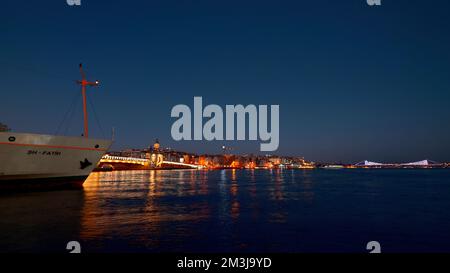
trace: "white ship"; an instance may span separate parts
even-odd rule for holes
[[[37,188],[70,187],[81,187],[85,180],[96,166],[99,161],[112,144],[112,140],[93,139],[88,137],[88,121],[86,105],[86,86],[97,86],[98,82],[89,82],[86,80],[80,64],[80,69],[83,79],[78,82],[82,86],[84,121],[84,135],[81,137],[76,137],[48,135],[7,132],[0,132],[0,189]]]

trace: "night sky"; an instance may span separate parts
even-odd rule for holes
[[[253,1],[248,0],[144,1],[96,1],[82,0],[79,7],[68,6],[65,0],[41,1],[9,1],[0,3],[0,67],[1,91],[0,122],[8,124],[14,131],[54,134],[71,106],[77,111],[67,115],[59,133],[79,136],[82,132],[82,118],[80,88],[74,82],[79,79],[78,64],[82,61],[89,79],[101,81],[101,87],[89,89],[89,95],[102,129],[98,125],[91,107],[90,115],[91,137],[111,137],[111,126],[117,131],[113,149],[148,147],[158,137],[162,146],[198,153],[220,153],[222,144],[232,146],[235,153],[259,153],[259,141],[224,142],[186,141],[177,142],[171,139],[170,128],[175,119],[170,117],[171,108],[177,104],[186,104],[193,108],[193,96],[203,96],[203,104],[258,104],[280,104],[280,145],[275,154],[303,156],[310,160],[354,163],[365,159],[384,162],[416,161],[427,158],[438,161],[450,161],[450,1],[383,0],[380,7],[368,7],[365,0]]]

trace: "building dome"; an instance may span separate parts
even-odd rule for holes
[[[153,145],[153,149],[155,150],[159,150],[160,146],[158,139],[156,139],[155,143]]]

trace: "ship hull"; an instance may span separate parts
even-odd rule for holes
[[[82,137],[72,137],[32,134],[0,132],[0,190],[57,188],[80,188],[87,177],[97,165],[102,156],[111,145],[111,141],[86,138]]]
[[[65,189],[79,189],[83,188],[83,184],[88,176],[76,176],[72,177],[63,177],[41,178],[13,179],[7,180],[2,180],[0,184],[0,191],[28,190]]]

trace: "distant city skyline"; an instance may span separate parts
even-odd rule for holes
[[[55,133],[65,116],[67,121],[59,127],[59,132],[77,136],[83,134],[80,90],[75,81],[79,79],[78,64],[83,63],[88,79],[100,81],[100,87],[88,89],[91,137],[111,137],[111,127],[115,128],[115,143],[112,150],[149,147],[157,137],[163,146],[194,153],[220,153],[222,145],[231,146],[236,154],[259,153],[259,141],[172,141],[170,129],[175,119],[170,117],[171,108],[178,104],[192,105],[193,96],[202,96],[205,104],[280,105],[280,128],[279,149],[271,154],[302,157],[314,161],[339,162],[358,162],[364,160],[379,162],[411,162],[424,159],[450,162],[450,91],[450,19],[447,14],[450,7],[449,1],[383,1],[382,6],[372,7],[364,1],[317,1],[195,1],[121,1],[103,2],[83,1],[81,6],[69,6],[63,1],[21,3],[12,1],[3,4],[0,13],[0,48],[2,91],[0,113],[0,122],[18,132]]]

